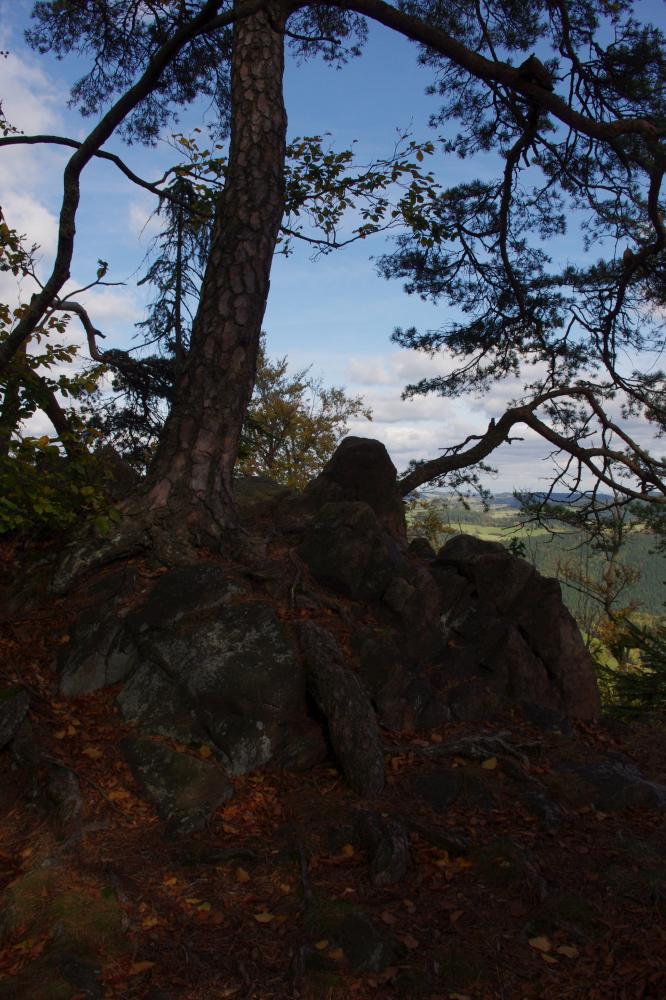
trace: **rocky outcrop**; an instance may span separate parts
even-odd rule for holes
[[[343,440],[320,474],[306,489],[305,496],[315,501],[319,506],[329,502],[363,502],[373,510],[383,530],[393,537],[404,540],[406,536],[404,506],[402,497],[397,487],[397,472],[384,445],[379,441],[351,436]]]
[[[355,599],[378,599],[388,590],[405,562],[403,555],[391,536],[382,531],[378,518],[368,504],[358,501],[326,502],[306,531],[299,553],[317,579]]]
[[[94,577],[86,588],[100,610],[85,610],[60,656],[60,691],[73,698],[109,685],[120,684],[118,702],[124,721],[135,725],[138,739],[164,737],[189,745],[206,745],[227,776],[239,775],[272,761],[288,767],[308,768],[332,751],[352,787],[364,797],[379,794],[385,777],[379,726],[395,731],[430,731],[455,720],[479,719],[518,705],[564,731],[569,718],[593,719],[599,712],[599,700],[592,665],[574,622],[562,602],[559,586],[498,544],[458,535],[436,553],[422,540],[407,547],[395,471],[382,445],[351,438],[344,441],[319,478],[300,497],[264,481],[245,481],[241,489],[244,520],[253,528],[262,556],[250,564],[208,561],[141,576],[131,566]],[[165,816],[184,812],[166,789],[174,760],[155,750],[148,779],[137,771],[137,778]],[[215,809],[216,794],[205,793],[203,811]]]
[[[308,689],[314,701],[326,719],[329,737],[336,756],[352,788],[360,794],[372,796],[381,793],[384,785],[384,760],[375,713],[356,676],[349,670],[339,646],[325,629],[311,622],[305,622],[299,630],[307,672]]]
[[[160,741],[146,739],[126,738],[121,743],[121,748],[134,776],[145,795],[155,806],[159,815],[175,833],[190,833],[203,828],[211,812],[233,796],[233,788],[216,762],[175,750]]]
[[[431,570],[439,584],[443,598],[442,635],[447,650],[441,660],[449,685],[447,699],[452,711],[460,718],[478,717],[491,708],[507,702],[529,702],[576,718],[591,719],[599,715],[600,702],[592,663],[575,622],[563,603],[558,582],[541,576],[527,561],[512,556],[504,546],[462,534],[450,540],[439,552]]]

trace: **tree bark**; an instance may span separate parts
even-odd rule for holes
[[[174,402],[148,480],[148,510],[165,510],[193,532],[215,537],[236,522],[231,480],[244,418],[253,389],[262,322],[268,297],[270,269],[284,208],[284,171],[286,123],[282,84],[284,64],[284,12],[278,3],[235,23],[232,62],[232,116],[229,158],[225,186],[216,210],[210,255],[203,280],[201,298],[193,326],[189,353],[177,383]]]

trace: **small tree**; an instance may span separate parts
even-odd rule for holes
[[[325,387],[322,379],[312,375],[308,367],[290,376],[286,356],[273,361],[265,356],[265,336],[262,336],[257,369],[257,377],[243,432],[242,444],[236,470],[241,475],[264,475],[290,487],[303,488],[321,469],[332,454],[339,441],[348,432],[348,420],[360,417],[372,420],[371,410],[365,406],[361,396],[348,396],[342,387]]]

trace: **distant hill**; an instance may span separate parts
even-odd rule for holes
[[[549,502],[554,504],[573,505],[585,499],[586,495],[582,493],[561,493],[552,493],[548,498]],[[505,506],[514,509],[520,509],[520,501],[511,493],[506,492],[495,494],[490,500],[490,506]],[[535,491],[529,495],[537,499],[545,500],[547,496],[544,492]],[[613,499],[610,495],[598,494],[596,500],[603,502],[609,502]]]

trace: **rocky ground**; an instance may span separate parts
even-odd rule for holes
[[[398,508],[331,488],[330,476],[307,500],[254,484],[241,501],[256,555],[243,563],[203,555],[198,565],[166,568],[144,553],[103,565],[63,587],[47,552],[2,549],[4,598],[0,652],[0,998],[27,1000],[216,1000],[220,998],[401,998],[517,1000],[524,998],[658,998],[666,996],[666,755],[665,720],[600,721],[590,664],[553,585],[494,545],[460,540],[436,553],[401,542]]]

